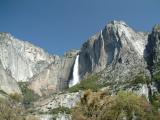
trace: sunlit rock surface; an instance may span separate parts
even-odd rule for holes
[[[103,71],[102,73],[105,80],[109,80],[122,81],[131,79],[135,76],[140,72],[143,72],[149,76],[149,72],[146,68],[147,64],[144,58],[146,45],[148,41],[148,33],[138,32],[135,31],[125,23],[122,21],[112,21],[99,33],[98,33],[92,37],[85,43],[83,45],[81,49],[80,56],[80,72],[81,78],[88,74]]]
[[[3,66],[5,70],[9,70],[10,71],[13,78],[18,81],[27,81],[37,73],[38,73],[41,71],[51,63],[55,61],[55,60],[59,57],[54,55],[52,56],[47,53],[42,49],[28,42],[19,40],[13,37],[11,34],[7,33],[0,33],[0,59]]]
[[[78,101],[79,103],[81,96],[82,98],[83,92],[77,92],[75,93],[71,93],[59,94],[55,94],[55,95],[45,99],[38,101],[34,103],[34,107],[37,111],[44,112],[44,113],[56,108],[63,107],[71,108],[75,106]]]
[[[9,71],[5,71],[0,61],[0,90],[8,94],[12,94],[15,93],[21,94],[21,92],[18,85],[16,80],[11,76]]]
[[[31,78],[29,88],[35,91],[35,93],[39,94],[40,96],[44,95],[48,95],[52,93],[55,93],[59,91],[63,91],[64,89],[68,88],[70,80],[73,79],[72,72],[73,74],[73,68],[77,54],[79,51],[77,50],[73,50],[68,52],[62,57],[60,57],[50,64],[38,74],[37,74]]]

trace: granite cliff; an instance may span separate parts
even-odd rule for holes
[[[146,67],[147,66],[146,62],[144,58],[145,54],[145,48],[148,41],[148,33],[138,32],[135,31],[125,23],[121,21],[112,21],[99,33],[92,37],[85,43],[83,45],[80,54],[80,63],[79,61],[80,67],[80,74],[82,77],[89,73],[98,72],[105,70],[105,76],[113,80],[125,80],[130,79],[135,76],[138,72],[143,71],[147,72]]]
[[[74,106],[71,102],[75,104],[80,98],[80,92],[74,93],[70,93],[66,90],[69,86],[70,80],[73,80],[73,69],[75,64],[76,56],[79,55],[78,64],[78,68],[80,80],[86,79],[89,75],[99,74],[100,76],[96,84],[99,85],[99,84],[108,89],[114,94],[120,90],[134,91],[140,95],[145,95],[150,101],[150,97],[155,93],[159,93],[160,91],[160,46],[160,26],[156,25],[151,32],[138,32],[133,29],[124,22],[122,21],[111,21],[105,26],[103,30],[91,37],[83,44],[80,50],[72,50],[66,53],[61,57],[57,55],[50,55],[42,49],[28,42],[24,41],[14,38],[11,34],[7,33],[0,33],[0,72],[1,80],[0,89],[8,94],[15,92],[21,94],[18,82],[25,82],[29,85],[27,87],[33,91],[40,96],[46,96],[53,95],[52,97],[35,102],[35,109],[41,111],[48,112],[50,108],[54,109],[60,105],[66,107],[70,108]]]
[[[43,68],[47,67],[50,63],[55,61],[58,57],[59,56],[54,55],[50,55],[47,53],[42,49],[38,47],[37,47],[30,43],[25,41],[22,41],[13,37],[11,34],[7,33],[0,33],[0,59],[4,69],[10,71],[13,78],[17,81],[27,81],[37,73],[38,73],[43,70]]]
[[[8,74],[10,75],[5,75],[9,78],[5,79],[7,78],[2,77],[1,81],[5,83],[9,81],[14,83],[18,86],[17,82],[26,82],[30,83],[30,88],[40,95],[43,94],[39,91],[43,91],[43,93],[47,92],[52,91],[52,93],[59,91],[67,87],[68,85],[68,80],[72,78],[71,73],[74,62],[75,57],[78,51],[74,50],[71,51],[66,53],[63,57],[60,57],[56,55],[50,55],[42,49],[28,42],[24,41],[14,38],[11,34],[7,33],[0,33],[0,55],[1,67],[4,71],[10,73]],[[2,87],[4,88],[3,84],[1,84],[1,89]],[[3,89],[4,91],[8,91],[7,89]],[[9,77],[8,76],[12,77],[12,81]],[[9,86],[7,85],[7,83],[5,87]]]

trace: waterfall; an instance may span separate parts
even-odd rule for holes
[[[74,79],[70,80],[69,85],[69,87],[71,87],[77,84],[78,82],[79,84],[79,55],[77,55],[74,65],[73,72],[73,78]]]

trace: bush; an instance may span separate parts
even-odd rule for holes
[[[63,107],[57,107],[59,108],[52,109],[50,113],[53,114],[63,113],[70,114],[71,112],[71,110],[69,108],[65,107],[61,106]]]
[[[152,104],[155,108],[157,111],[160,107],[160,94],[156,93],[158,94],[154,93],[153,94],[152,96],[151,99],[152,97],[151,102]]]
[[[24,120],[26,119],[22,116],[23,112],[23,108],[19,106],[18,106],[15,104],[14,104],[11,102],[9,100],[0,98],[0,120]]]
[[[129,92],[120,91],[117,95],[111,96],[103,92],[95,92],[87,91],[81,99],[80,103],[78,103],[76,107],[72,109],[72,115],[74,120],[120,120],[124,119],[131,120],[133,119],[138,120],[156,120],[160,119],[158,113],[154,111],[152,107],[144,97],[138,96],[136,94]]]
[[[160,81],[160,72],[157,73],[153,75],[153,80],[156,81]]]
[[[103,114],[104,110],[102,107],[104,106],[105,102],[106,104],[110,102],[108,101],[113,101],[106,95],[104,94],[106,93],[100,92],[92,92],[91,90],[87,90],[84,95],[81,99],[80,103],[78,103],[76,107],[72,109],[72,116],[73,120],[98,120],[103,117],[102,112]],[[105,101],[102,100],[109,100],[107,101],[103,102]]]
[[[33,116],[28,116],[24,119],[27,120],[39,120],[37,117]]]
[[[40,96],[39,95],[34,93],[34,91],[28,88],[28,83],[24,82],[19,82],[19,85],[21,89],[23,97],[23,104],[27,107],[29,107],[33,101],[34,101],[38,100]]]
[[[23,99],[22,95],[21,95],[17,93],[11,93],[13,94],[9,94],[10,98],[15,101],[18,102],[22,102]]]
[[[136,94],[129,92],[120,91],[117,95],[115,100],[112,106],[111,113],[115,116],[117,117],[115,118],[127,118],[127,120],[131,120],[134,119],[134,115],[135,115],[137,119],[144,120],[150,119],[150,120],[154,119],[152,108],[152,107],[148,102],[145,97],[137,96]]]
[[[99,77],[100,79],[100,75],[96,74],[91,76],[90,75],[87,79],[83,80],[80,80],[82,81],[78,84],[74,86],[69,88],[68,91],[71,92],[78,92],[80,90],[86,90],[91,89],[93,91],[98,91],[101,87],[102,89],[102,84],[101,86],[98,82]]]
[[[148,77],[147,78],[144,74],[140,73],[136,76],[135,77],[131,82],[130,84],[133,85],[142,84],[146,84],[151,82]]]

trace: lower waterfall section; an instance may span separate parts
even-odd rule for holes
[[[69,83],[69,87],[71,87],[77,84],[78,82],[79,84],[79,55],[77,55],[74,65],[73,70],[73,77],[72,81],[71,79]]]

